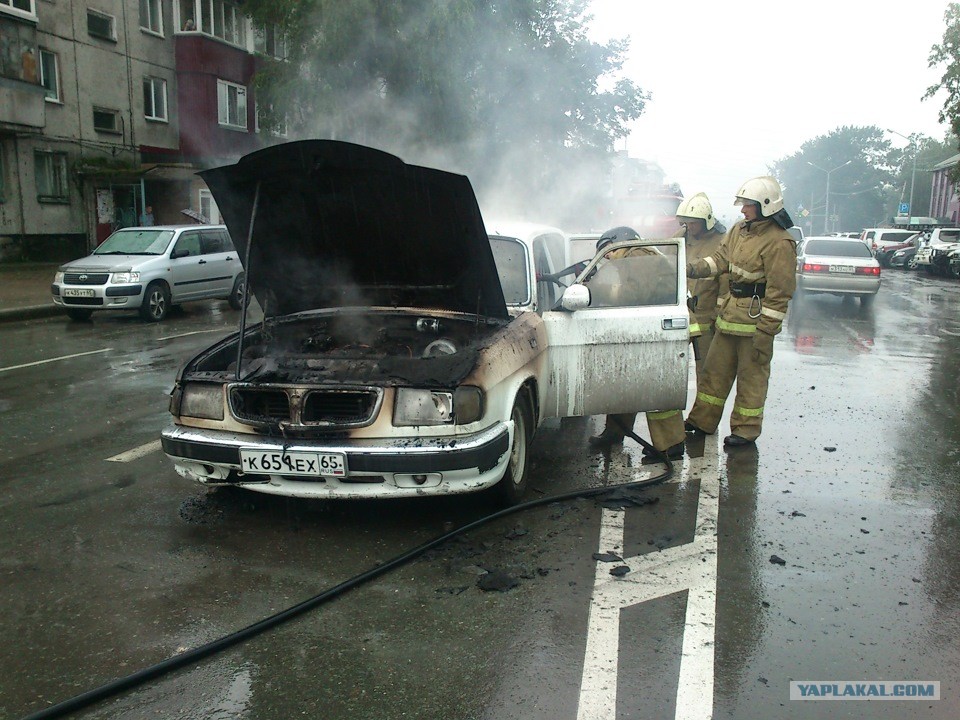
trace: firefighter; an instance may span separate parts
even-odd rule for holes
[[[647,412],[646,416],[652,444],[656,449],[662,451],[671,459],[679,459],[683,456],[685,435],[681,409],[675,409],[658,412]],[[589,444],[596,448],[607,447],[622,442],[626,431],[632,431],[637,413],[621,413],[607,416],[603,432],[589,439]],[[597,252],[611,243],[641,239],[634,229],[622,226],[614,228],[603,233],[597,244]],[[637,285],[650,295],[650,301],[655,302],[659,300],[656,296],[659,291],[657,278],[634,278]],[[607,256],[608,261],[649,252],[646,248],[627,248],[610,251]],[[653,459],[653,453],[645,447],[642,454]]]
[[[795,285],[796,253],[795,241],[787,229],[794,224],[784,208],[781,186],[772,176],[762,176],[747,180],[737,192],[735,204],[741,207],[744,218],[727,233],[719,249],[710,256],[687,265],[687,276],[691,278],[715,277],[729,271],[729,294],[722,302],[715,324],[715,334],[699,380],[696,400],[685,424],[688,431],[711,434],[717,430],[725,402],[736,378],[737,390],[730,419],[731,433],[723,439],[725,447],[751,446],[760,435],[775,335],[780,332]]]
[[[728,274],[724,273],[716,277],[698,279],[688,284],[690,313],[690,334],[695,350],[697,378],[699,377],[714,334],[714,323],[718,313],[719,304],[728,292]],[[688,262],[693,263],[718,251],[726,229],[715,218],[711,204],[706,194],[701,192],[686,199],[679,206],[676,213],[678,221],[684,226],[678,235],[685,238],[686,255]]]

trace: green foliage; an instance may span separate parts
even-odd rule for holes
[[[923,99],[931,98],[942,90],[947,94],[939,114],[940,123],[949,124],[954,138],[960,138],[960,3],[949,3],[944,15],[945,29],[941,43],[932,47],[928,60],[929,67],[945,66],[939,83],[928,88]],[[951,180],[960,181],[960,165],[951,171]]]
[[[265,64],[256,82],[260,104],[287,118],[292,136],[336,138],[373,145],[395,153],[408,160],[468,173],[478,190],[510,197],[543,198],[543,207],[554,208],[569,189],[560,186],[558,181],[580,167],[579,182],[587,175],[604,177],[614,141],[627,135],[626,124],[641,115],[648,97],[634,82],[618,77],[627,47],[625,40],[601,44],[588,40],[588,0],[393,0],[248,0],[243,7],[258,23],[278,23],[288,32],[290,61]]]

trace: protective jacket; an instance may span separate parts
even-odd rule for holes
[[[741,220],[729,230],[715,253],[688,265],[688,278],[712,278],[729,271],[730,293],[721,302],[715,330],[731,335],[748,336],[760,331],[772,336],[780,332],[789,301],[795,291],[796,281],[795,277],[797,256],[795,242],[790,234],[771,219],[765,218],[752,221]]]
[[[720,304],[728,293],[728,274],[722,273],[717,277],[699,278],[688,284],[688,292],[697,301],[690,313],[690,336],[697,336],[714,324],[718,314]],[[717,252],[725,235],[711,229],[696,239],[686,237],[686,254],[688,263],[694,263]]]

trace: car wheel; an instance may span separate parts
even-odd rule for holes
[[[142,303],[140,309],[140,314],[143,319],[149,322],[161,322],[166,316],[170,308],[170,293],[166,285],[160,282],[153,282],[148,286]]]
[[[495,493],[498,503],[504,506],[514,505],[520,501],[526,492],[529,468],[529,445],[533,435],[533,427],[532,412],[526,391],[522,390],[516,398],[511,415],[514,426],[513,439],[506,473],[495,487]]]
[[[952,262],[947,265],[947,274],[951,277],[956,279],[960,279],[960,262]]]
[[[243,298],[245,290],[245,283],[244,274],[240,273],[235,280],[228,301],[231,308],[235,310],[239,310],[242,308]]]
[[[92,317],[93,311],[86,309],[68,309],[67,314],[73,321],[88,321]]]
[[[874,294],[867,295],[859,295],[860,303],[861,307],[867,308],[872,306],[876,295]]]

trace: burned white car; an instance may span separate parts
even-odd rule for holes
[[[620,256],[595,258],[552,310],[541,305],[509,312],[488,237],[471,185],[465,176],[412,165],[375,149],[334,141],[302,141],[271,147],[244,157],[237,164],[203,172],[242,258],[248,285],[264,312],[264,319],[248,326],[245,308],[239,331],[197,355],[179,373],[170,400],[174,423],[162,433],[162,447],[181,475],[209,485],[230,484],[277,495],[324,498],[398,497],[473,492],[492,487],[506,503],[520,499],[527,484],[529,443],[544,418],[682,407],[687,397],[688,337],[682,240],[676,239],[616,244]],[[555,298],[532,286],[525,298]],[[521,274],[534,286],[538,282],[532,270]]]

